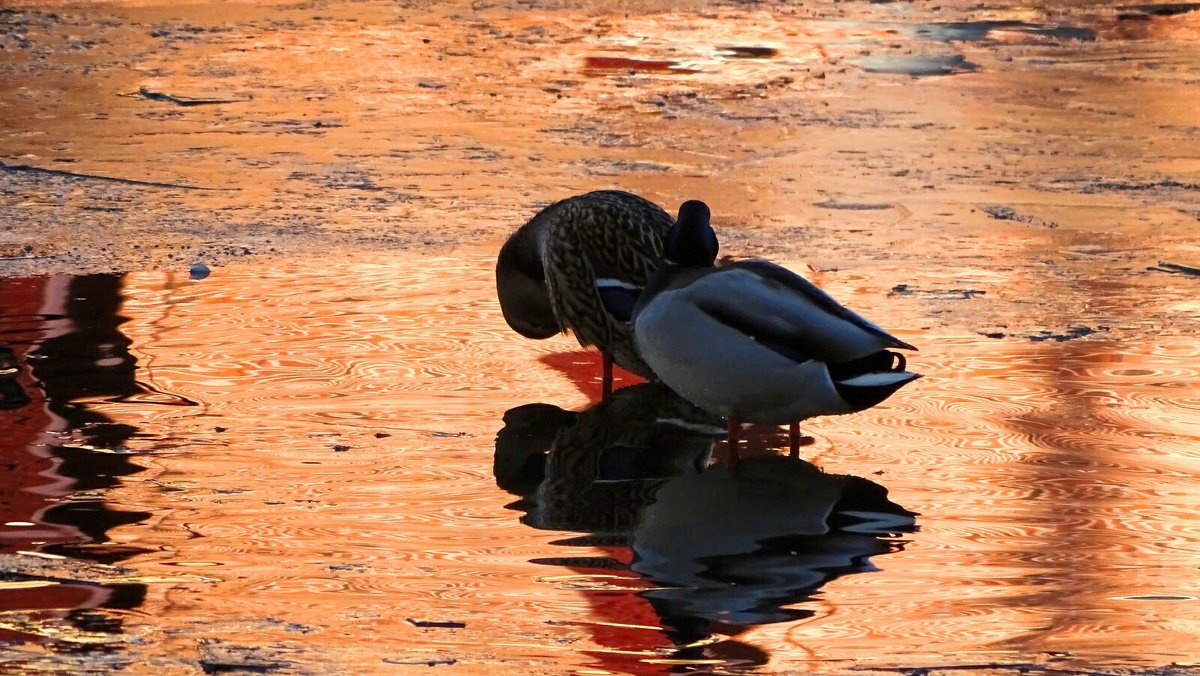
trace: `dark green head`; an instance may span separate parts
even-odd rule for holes
[[[684,267],[712,267],[717,257],[719,246],[717,238],[710,224],[710,210],[704,202],[697,200],[688,200],[681,205],[675,224],[668,234],[664,246],[664,256],[668,261]]]

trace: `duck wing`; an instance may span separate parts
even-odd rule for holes
[[[589,253],[597,286],[603,290],[619,288],[640,290],[649,280],[661,264],[664,237],[674,224],[673,218],[659,206],[636,195],[619,191],[598,191],[590,194],[592,207],[587,215],[587,228],[593,232],[592,244]]]
[[[600,278],[595,281],[602,305],[609,315],[620,322],[629,322],[633,314],[634,309],[643,290],[640,286],[614,278]]]
[[[818,287],[785,268],[768,261],[742,261],[715,270],[689,284],[688,293],[697,308],[748,338],[797,361],[815,359],[831,364],[861,359],[888,348],[916,349],[841,305]]]
[[[622,330],[613,325],[627,322],[641,290],[660,264],[662,253],[662,239],[673,224],[670,215],[653,203],[633,194],[616,191],[596,191],[563,202],[552,227],[548,228],[542,244],[542,253],[550,296],[561,325],[572,330],[589,344],[607,345]]]

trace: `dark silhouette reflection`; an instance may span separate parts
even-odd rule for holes
[[[659,384],[644,384],[617,390],[612,401],[575,414],[547,404],[532,404],[508,410],[497,438],[494,468],[498,485],[522,498],[512,506],[526,512],[521,521],[535,528],[586,532],[559,544],[609,546],[610,557],[584,559],[565,557],[537,560],[543,564],[630,571],[653,587],[637,593],[651,606],[682,659],[708,657],[724,652],[729,660],[765,662],[750,646],[719,644],[710,640],[713,634],[734,635],[749,626],[806,618],[815,612],[802,606],[827,582],[842,575],[872,570],[867,558],[898,550],[898,534],[914,529],[914,514],[888,499],[885,487],[862,478],[827,474],[806,461],[779,456],[747,457],[736,471],[709,464],[714,440],[723,435],[723,422],[699,411]]]
[[[6,556],[4,579],[27,583],[0,590],[0,611],[61,611],[79,630],[114,631],[111,619],[95,613],[98,608],[134,608],[142,603],[146,588],[139,584],[103,584],[72,578],[72,559],[112,564],[146,550],[112,542],[108,533],[114,527],[140,522],[152,516],[149,512],[122,510],[105,503],[104,491],[118,485],[121,477],[143,471],[125,445],[139,430],[115,421],[96,408],[96,402],[117,402],[154,392],[136,381],[137,361],[129,351],[130,341],[121,331],[122,276],[116,275],[0,280],[0,416],[0,466],[6,479],[0,483],[0,555]],[[47,567],[47,559],[29,553],[71,557]],[[45,639],[40,633],[11,630],[27,640]],[[37,581],[53,582],[52,586],[35,586]]]
[[[664,480],[685,473],[699,473],[709,462],[714,435],[723,434],[721,425],[659,384],[645,384],[622,389],[608,404],[597,404],[579,414],[543,404],[526,405],[505,412],[505,427],[498,434],[494,470],[499,486],[526,498],[524,522],[536,528],[584,531],[602,535],[623,534],[630,528],[639,508],[648,503]]]
[[[0,409],[10,409],[19,408],[29,403],[29,397],[17,379],[19,372],[18,362],[12,349],[0,344]]]

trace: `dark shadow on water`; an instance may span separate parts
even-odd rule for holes
[[[105,416],[96,403],[120,401],[150,392],[137,379],[137,361],[130,351],[131,341],[121,331],[122,275],[90,276],[0,279],[0,467],[6,479],[0,483],[0,580],[17,583],[0,590],[0,612],[21,614],[30,622],[23,630],[19,621],[4,633],[8,640],[49,644],[61,650],[84,644],[38,628],[48,613],[66,619],[76,631],[109,634],[120,633],[120,616],[103,613],[100,609],[127,610],[142,605],[146,585],[97,582],[93,564],[113,564],[147,550],[110,541],[109,530],[149,519],[149,512],[120,509],[108,503],[104,495],[125,477],[144,471],[126,445],[140,430]]]
[[[714,441],[723,434],[722,422],[694,408],[659,384],[642,384],[618,390],[612,401],[577,413],[546,404],[531,404],[508,410],[496,441],[494,471],[498,486],[522,498],[511,506],[524,512],[521,522],[538,529],[578,531],[587,534],[558,542],[563,545],[600,547],[608,556],[543,558],[534,563],[622,574],[641,584],[622,595],[609,589],[590,598],[599,617],[629,623],[628,598],[634,595],[650,608],[674,648],[673,660],[721,659],[728,664],[765,664],[768,656],[752,646],[717,636],[734,636],[752,626],[810,618],[816,610],[805,606],[828,581],[844,575],[874,570],[868,558],[899,550],[901,533],[913,530],[915,514],[888,500],[885,487],[860,477],[831,475],[802,460],[778,456],[748,457],[734,473],[721,464],[710,464]]]

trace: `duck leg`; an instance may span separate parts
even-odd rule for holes
[[[731,472],[738,467],[740,460],[738,451],[739,437],[741,426],[741,422],[739,418],[731,416],[728,420],[727,425],[727,467]]]
[[[602,402],[607,403],[611,400],[613,388],[613,368],[614,360],[612,356],[608,351],[601,350],[602,360]]]
[[[789,424],[790,457],[795,458],[799,458],[799,450],[800,446],[811,445],[815,440],[811,437],[803,436],[800,430],[799,421],[795,421]]]

